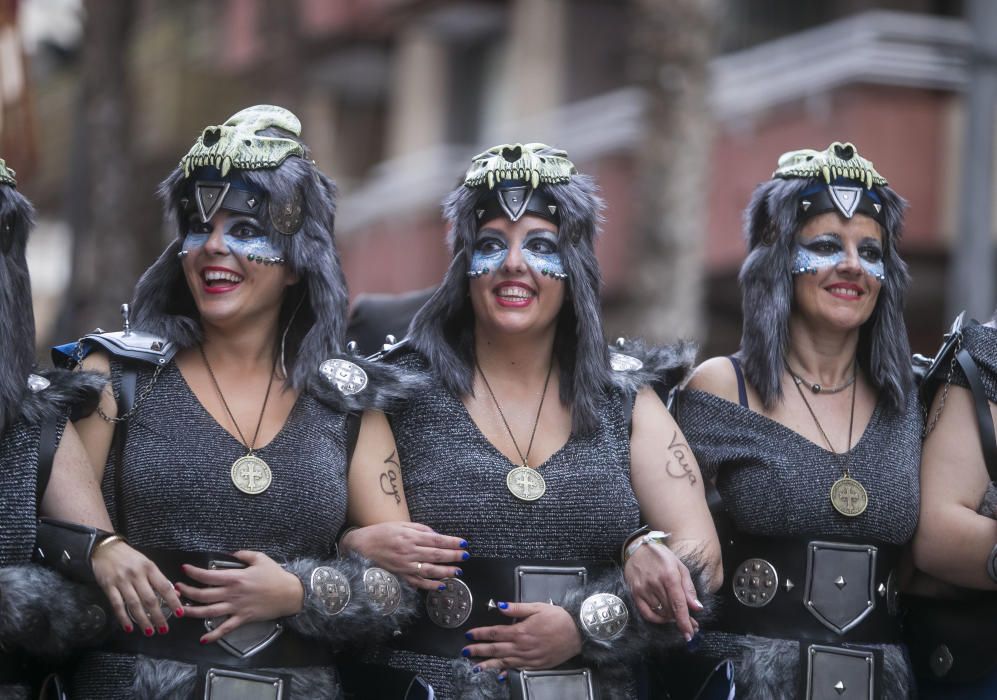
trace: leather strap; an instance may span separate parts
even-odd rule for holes
[[[743,407],[749,408],[745,379],[739,359],[732,355],[728,357],[734,370],[737,383],[739,404]]]
[[[124,464],[124,451],[127,440],[128,426],[128,420],[123,420],[115,424],[115,432],[113,440],[113,446],[115,453],[115,463],[114,482],[116,531],[121,534],[127,534],[126,510],[124,506],[123,470]],[[137,369],[123,362],[120,377],[117,405],[119,417],[125,415],[133,408],[135,401],[137,378]]]
[[[973,396],[982,452],[989,476],[991,481],[997,481],[997,439],[995,435],[992,417],[986,391],[982,383],[977,365],[968,351],[964,348],[957,353],[956,358],[969,384]]]
[[[725,541],[723,559],[728,571],[720,594],[723,599],[722,615],[715,628],[728,632],[823,643],[896,643],[901,637],[900,618],[889,614],[887,600],[877,592],[874,596],[875,607],[860,623],[843,634],[838,634],[821,623],[805,606],[808,548],[811,541],[871,545],[877,548],[873,584],[875,588],[886,582],[891,571],[896,568],[901,552],[899,546],[849,538],[764,537],[734,532]],[[763,559],[775,568],[778,580],[775,593],[768,604],[761,607],[750,607],[737,600],[733,592],[741,564],[751,558]],[[785,583],[788,578],[793,584],[787,592]]]
[[[57,439],[58,427],[57,420],[50,419],[43,422],[40,428],[36,482],[36,507],[40,510],[41,503],[49,482],[54,462],[55,453],[57,449]]]

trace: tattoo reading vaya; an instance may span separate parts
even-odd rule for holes
[[[688,461],[688,446],[684,443],[678,441],[678,433],[676,430],[667,449],[670,454],[670,458],[666,461],[665,470],[670,477],[678,479],[688,479],[691,485],[695,485],[697,480]],[[677,466],[673,468],[673,459],[677,462]]]
[[[393,496],[397,504],[400,504],[401,498],[398,487],[398,471],[389,468],[387,471],[381,473],[380,478],[380,488],[386,495]],[[400,471],[400,465],[395,456],[395,450],[384,460],[384,464],[392,464]]]

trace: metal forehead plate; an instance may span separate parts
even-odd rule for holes
[[[621,353],[610,352],[610,364],[612,369],[616,371],[635,371],[643,368],[643,362],[635,357]]]
[[[446,586],[444,591],[430,591],[426,598],[426,611],[431,621],[438,626],[449,629],[460,627],[470,617],[473,601],[471,590],[463,581],[455,578],[443,578],[442,583]]]
[[[322,375],[344,395],[354,395],[364,390],[368,383],[368,376],[362,368],[354,363],[343,359],[335,358],[324,361],[319,368]]]
[[[609,641],[616,638],[623,632],[629,621],[629,612],[623,600],[614,594],[606,593],[597,593],[585,599],[581,606],[579,618],[583,628],[588,636],[599,641]]]
[[[363,581],[366,593],[373,605],[384,615],[390,615],[398,609],[401,601],[401,588],[398,580],[393,574],[379,567],[371,567],[364,570]]]
[[[742,604],[749,607],[760,608],[770,603],[778,591],[778,573],[772,564],[762,558],[749,558],[737,566],[735,570],[732,585],[735,598]]]
[[[324,607],[326,612],[331,615],[337,615],[345,609],[351,598],[351,588],[348,580],[342,573],[331,567],[321,566],[315,568],[312,572],[310,580],[311,593],[319,600]]]

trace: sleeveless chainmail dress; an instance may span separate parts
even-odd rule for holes
[[[842,476],[842,462],[826,450],[779,423],[740,405],[705,392],[687,391],[679,393],[677,418],[706,478],[714,479],[735,530],[752,535],[811,538],[856,537],[902,545],[912,538],[917,522],[919,503],[919,473],[922,420],[918,402],[912,397],[903,413],[893,414],[880,400],[863,435],[853,448],[849,464],[850,474],[866,488],[869,498],[867,510],[857,517],[845,517],[833,509],[829,496],[832,484]],[[799,673],[796,641],[763,639],[720,632],[705,633],[701,651],[718,659],[729,658],[735,662],[739,697],[773,699],[764,692],[752,692],[752,684],[774,684],[786,690],[785,698],[795,698]],[[911,674],[903,647],[889,644],[885,649],[885,678],[899,680],[886,689],[886,698],[906,698]],[[725,586],[731,586],[729,570],[738,563],[725,561]]]
[[[148,395],[136,403],[136,410],[129,420],[123,459],[123,502],[116,502],[115,475],[117,460],[113,448],[104,471],[102,490],[116,530],[124,513],[128,539],[134,546],[190,551],[231,552],[242,550],[262,551],[279,563],[301,557],[332,559],[336,540],[346,515],[345,417],[302,392],[283,427],[270,443],[253,451],[272,469],[273,482],[265,492],[251,496],[236,489],[230,478],[231,464],[246,453],[246,448],[215,421],[196,398],[174,363],[166,365]],[[74,677],[73,698],[128,698],[136,673],[136,656],[93,651],[84,656]],[[334,667],[292,669],[292,697],[311,697],[311,687],[339,688]],[[136,396],[140,398],[152,379],[152,369],[144,367],[138,373]],[[112,383],[117,394],[121,373],[120,366],[112,361]],[[185,665],[173,661],[155,660],[160,669],[183,669]],[[170,624],[203,624],[202,620],[170,618]]]
[[[402,411],[390,418],[399,453],[411,521],[430,526],[439,533],[467,539],[472,557],[609,560],[617,557],[623,539],[640,526],[639,505],[631,487],[629,437],[623,410],[622,392],[614,391],[603,399],[598,430],[588,438],[573,437],[538,468],[547,483],[546,495],[534,502],[519,501],[506,487],[506,473],[515,466],[485,438],[460,400],[436,381],[433,388],[413,401]],[[393,650],[387,659],[391,666],[417,672],[431,683],[441,700],[452,698],[452,659]],[[419,356],[412,352],[397,360],[424,371],[427,363]]]

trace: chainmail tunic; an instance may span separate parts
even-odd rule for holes
[[[506,486],[506,473],[515,466],[485,438],[460,400],[437,381],[432,389],[413,401],[391,420],[403,474],[405,492],[412,521],[428,525],[440,533],[467,539],[472,557],[611,560],[618,556],[620,545],[628,535],[640,526],[639,505],[630,482],[629,435],[623,412],[622,392],[614,391],[603,398],[598,429],[589,437],[573,437],[538,468],[548,485],[545,495],[535,502],[523,502],[511,494]],[[452,698],[451,660],[406,652],[392,652],[390,664],[418,672],[433,685],[439,699]],[[399,361],[425,368],[424,360],[412,352]]]
[[[191,551],[233,552],[242,549],[262,552],[279,562],[298,557],[333,558],[336,537],[346,516],[345,415],[331,410],[306,393],[301,393],[284,426],[270,443],[253,451],[272,469],[273,482],[265,492],[254,495],[243,494],[230,480],[230,465],[248,450],[213,419],[197,399],[173,362],[164,368],[148,396],[138,403],[128,422],[127,441],[124,450],[123,503],[116,502],[115,485],[116,456],[112,448],[104,471],[102,490],[117,530],[124,511],[128,540],[135,546]],[[75,697],[96,698],[127,697],[136,657],[96,652],[85,657],[74,680]],[[141,367],[135,396],[140,396],[152,378],[152,368]],[[112,362],[112,381],[117,394],[121,372],[120,365]],[[170,619],[170,624],[203,624],[198,620]]]
[[[686,391],[679,394],[677,411],[679,423],[706,477],[714,479],[735,529],[752,535],[811,538],[857,537],[902,545],[910,540],[916,527],[919,505],[919,473],[922,420],[918,402],[912,397],[902,414],[891,413],[882,399],[877,405],[864,434],[853,448],[848,466],[851,475],[865,487],[869,497],[867,510],[858,517],[845,517],[833,509],[829,495],[832,484],[843,475],[843,460],[790,429],[750,409],[705,392]],[[737,661],[742,652],[741,636],[716,632],[705,634],[703,652]],[[795,691],[797,662],[791,664],[793,677],[785,679],[792,698]],[[743,668],[734,675],[744,677]],[[737,562],[724,562],[728,568]],[[909,678],[909,669],[901,674]]]
[[[997,328],[981,325],[972,325],[964,328],[962,346],[967,350],[979,369],[980,378],[989,401],[997,404]],[[950,379],[951,383],[966,388],[970,388],[968,382],[959,364],[955,363]]]

